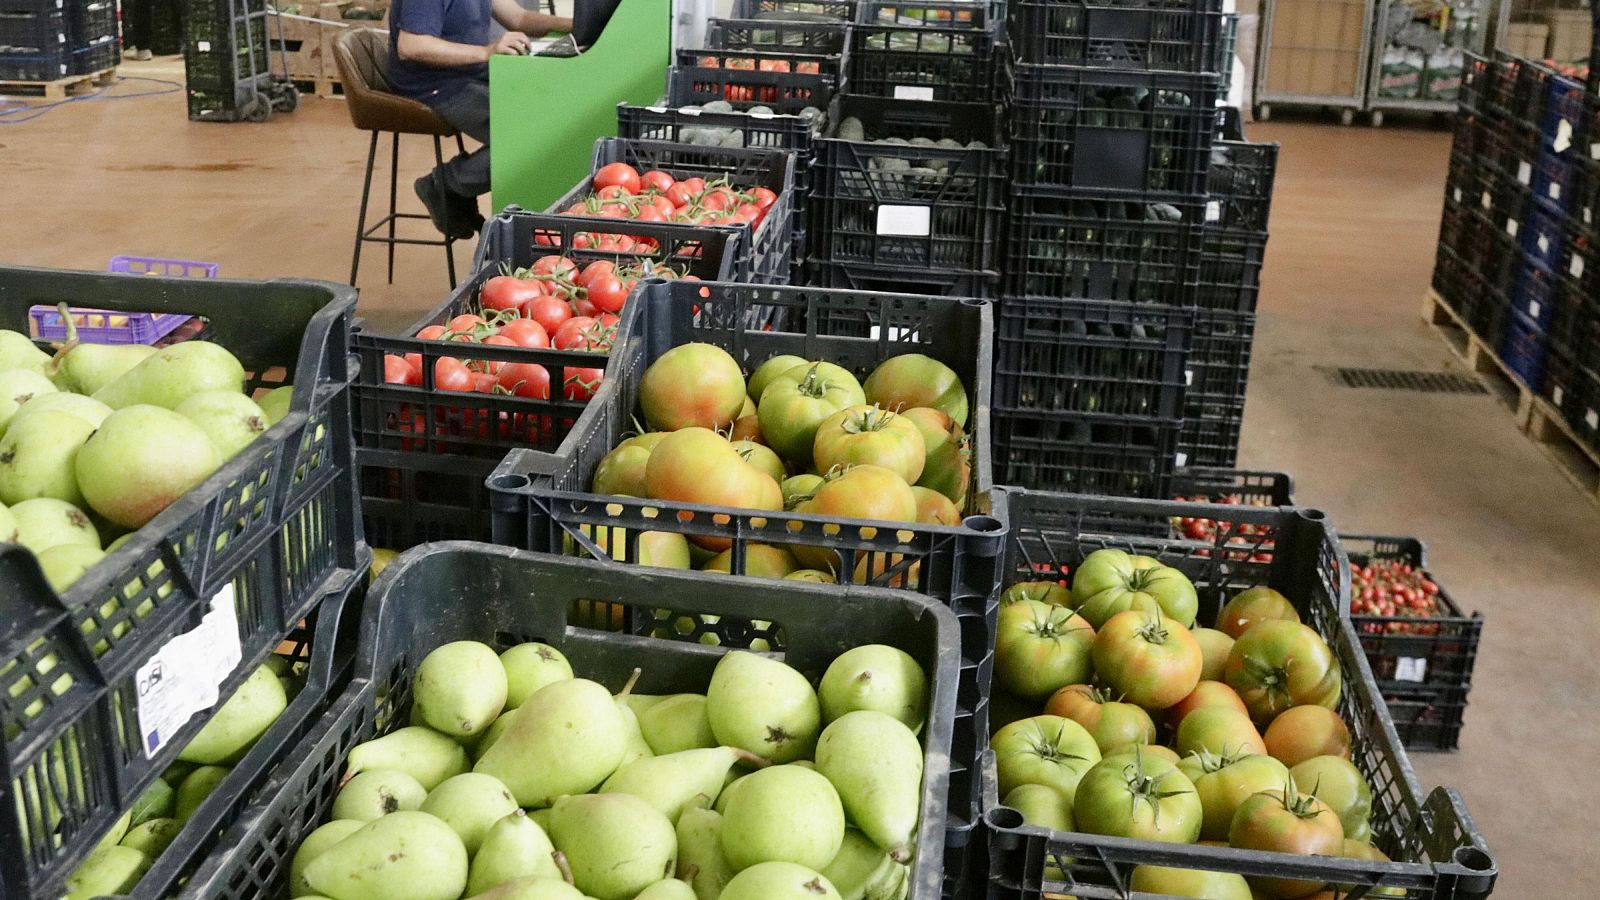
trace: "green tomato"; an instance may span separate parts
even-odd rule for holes
[[[1091,553],[1080,565],[1073,580],[1072,594],[1081,614],[1097,628],[1116,614],[1128,610],[1159,611],[1188,628],[1193,627],[1198,609],[1198,595],[1191,581],[1181,572],[1145,557],[1138,557],[1113,548],[1104,548]]]
[[[1140,864],[1134,869],[1130,882],[1131,890],[1166,896],[1192,898],[1200,900],[1254,900],[1249,886],[1243,876],[1232,873],[1185,869]]]
[[[1371,788],[1360,772],[1350,761],[1338,756],[1324,755],[1305,760],[1288,771],[1299,789],[1320,799],[1339,817],[1346,838],[1360,840],[1370,837],[1370,818],[1373,800]]]
[[[761,364],[751,375],[747,382],[748,398],[758,402],[767,384],[776,377],[797,367],[808,365],[808,361],[801,357],[790,355],[778,355],[770,358]]]
[[[1074,799],[1074,821],[1081,832],[1143,840],[1176,843],[1193,843],[1199,838],[1203,817],[1203,808],[1192,782],[1175,765],[1157,756],[1136,753],[1133,757],[1121,755],[1102,761],[1085,773],[1077,787]]]
[[[1023,599],[1039,601],[1046,604],[1071,608],[1073,604],[1070,592],[1060,583],[1049,581],[1018,582],[1008,587],[1001,596],[1001,605],[1008,605]]]
[[[995,678],[1008,690],[1021,697],[1043,700],[1066,685],[1086,683],[1092,674],[1092,650],[1095,640],[1094,631],[1083,618],[1063,607],[1049,605],[1031,600],[1023,600],[1002,607],[998,613],[994,665]]]
[[[1269,756],[1257,755],[1223,756],[1203,752],[1187,757],[1179,763],[1179,768],[1193,782],[1204,812],[1201,834],[1202,839],[1225,841],[1234,814],[1239,806],[1253,794],[1263,791],[1282,791],[1289,782],[1290,771],[1279,761]]]
[[[768,382],[759,398],[757,413],[764,439],[784,459],[804,465],[811,463],[817,428],[840,410],[865,403],[861,386],[848,371],[828,363],[816,363],[798,367],[774,377]]]
[[[1070,801],[1074,797],[1080,780],[1086,771],[1101,761],[1101,754],[1093,739],[1081,725],[1062,717],[1045,715],[1033,717],[1010,723],[995,733],[990,742],[996,761],[999,795],[1008,797],[1017,787],[1027,784],[1041,784],[1053,788]]]

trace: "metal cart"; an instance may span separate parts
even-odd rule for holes
[[[1482,54],[1496,18],[1510,5],[1484,0],[1457,0],[1450,7],[1448,30],[1443,36],[1435,29],[1414,20],[1408,0],[1376,0],[1368,62],[1365,107],[1371,114],[1371,125],[1381,127],[1386,110],[1453,114],[1457,108],[1464,50]]]
[[[1258,53],[1256,63],[1254,101],[1257,120],[1268,120],[1273,105],[1340,109],[1341,123],[1349,125],[1365,102],[1370,50],[1369,32],[1374,0],[1268,0],[1263,4]]]
[[[186,5],[185,30],[185,55],[189,118],[198,121],[266,121],[274,111],[291,112],[298,106],[299,94],[289,78],[281,19],[265,0],[190,0]]]

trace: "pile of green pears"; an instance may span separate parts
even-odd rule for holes
[[[632,681],[616,697],[595,681],[577,678],[564,654],[546,644],[520,644],[498,654],[481,642],[454,642],[433,649],[416,670],[410,725],[352,748],[330,819],[307,836],[291,861],[291,895],[338,900],[724,900],[894,900],[905,897],[920,814],[924,751],[918,736],[926,715],[927,678],[915,659],[894,647],[864,644],[835,658],[815,689],[802,674],[779,660],[739,650],[721,657],[704,694],[648,696],[631,693]]]
[[[139,797],[67,880],[67,900],[80,900],[132,891],[151,866],[177,837],[193,814],[283,712],[304,684],[304,673],[282,656],[273,656],[255,670],[179,753],[177,759]]]
[[[139,345],[105,345],[79,342],[70,316],[64,313],[69,339],[54,356],[39,349],[26,335],[0,329],[0,542],[20,543],[35,552],[51,585],[61,592],[116,545],[119,536],[136,531],[262,434],[288,412],[293,390],[285,386],[263,396],[259,404],[244,394],[245,371],[228,349],[207,341],[188,341],[161,348]]]

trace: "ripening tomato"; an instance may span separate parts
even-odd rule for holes
[[[533,274],[545,276],[558,275],[571,279],[578,271],[578,265],[570,259],[562,255],[551,254],[542,257],[535,261],[530,269]]]
[[[1114,700],[1112,695],[1087,684],[1072,684],[1057,690],[1046,703],[1044,713],[1051,715],[1059,715],[1073,720],[1084,726],[1094,738],[1104,755],[1109,755],[1112,750],[1128,744],[1150,744],[1156,741],[1156,728],[1149,714],[1139,706]]]
[[[1248,710],[1235,691],[1220,681],[1201,679],[1191,693],[1182,700],[1166,710],[1165,716],[1170,727],[1177,729],[1188,714],[1198,709],[1213,706],[1221,706],[1233,709],[1244,715],[1248,715]]]
[[[639,172],[633,167],[625,163],[618,162],[602,166],[595,174],[593,178],[593,185],[598,190],[610,186],[616,186],[621,188],[628,194],[636,194],[640,191],[641,181]]]
[[[1118,613],[1130,610],[1155,611],[1174,619],[1186,629],[1193,625],[1198,608],[1198,595],[1192,583],[1181,571],[1116,548],[1102,548],[1091,553],[1081,562],[1073,579],[1073,597],[1082,615],[1098,628]]]
[[[1372,788],[1358,769],[1346,758],[1332,755],[1313,757],[1292,767],[1289,771],[1296,785],[1324,802],[1338,816],[1347,839],[1355,838],[1363,832],[1370,832],[1370,819],[1372,808]]]
[[[1296,793],[1286,786],[1281,792],[1262,792],[1252,795],[1239,806],[1230,825],[1229,844],[1237,848],[1288,853],[1304,856],[1339,856],[1343,850],[1344,832],[1338,817],[1326,804],[1311,795]],[[1261,877],[1249,878],[1254,889],[1268,897],[1283,898],[1303,897],[1320,889],[1323,883]]]
[[[385,376],[385,384],[421,385],[421,376],[419,368],[403,357],[390,354],[386,354],[384,358]]]
[[[995,647],[994,676],[1012,695],[1041,701],[1067,685],[1087,682],[1093,672],[1091,655],[1094,638],[1093,627],[1071,610],[1028,600],[1020,600],[1001,608],[998,615]]]
[[[1351,754],[1351,737],[1348,727],[1336,711],[1320,706],[1295,706],[1278,715],[1268,726],[1263,735],[1269,754],[1291,767],[1314,757],[1328,755],[1349,759]]]
[[[1190,630],[1201,648],[1204,661],[1202,676],[1202,680],[1221,681],[1223,671],[1234,641],[1230,636],[1220,630],[1201,627],[1195,627]]]
[[[1083,776],[1102,759],[1093,739],[1083,727],[1074,721],[1056,716],[1040,715],[1011,722],[997,731],[989,742],[995,756],[999,794],[1006,796],[1023,784],[1041,784],[1057,790],[1070,802],[1074,797]]]
[[[1258,724],[1269,724],[1276,716],[1294,706],[1311,705],[1334,708],[1339,698],[1342,682],[1341,666],[1324,640],[1312,629],[1296,622],[1269,618],[1254,624],[1236,639],[1224,670],[1224,681],[1236,690]]]
[[[541,325],[547,334],[552,333],[565,321],[574,314],[570,304],[556,297],[544,295],[529,302],[523,309],[523,315]]]
[[[1174,764],[1154,754],[1146,754],[1136,751],[1134,756],[1120,754],[1101,761],[1084,774],[1076,789],[1073,808],[1075,827],[1082,832],[1142,840],[1191,844],[1199,838],[1203,817],[1202,805],[1191,781]]]
[[[1049,581],[1025,581],[1010,585],[1001,596],[1000,603],[1006,605],[1023,600],[1033,600],[1051,605],[1072,607],[1070,592],[1060,583]]]
[[[1201,838],[1211,840],[1226,840],[1233,817],[1239,806],[1251,796],[1262,791],[1282,791],[1290,782],[1290,773],[1280,760],[1256,754],[1220,755],[1204,752],[1186,757],[1177,765],[1192,781],[1203,808]]]
[[[646,486],[649,496],[655,499],[763,510],[781,510],[783,504],[781,488],[771,477],[744,460],[729,442],[711,430],[698,427],[685,427],[665,436],[652,450],[646,466]],[[700,546],[719,552],[731,546],[730,539],[695,536],[692,540]]]
[[[646,187],[661,192],[666,192],[677,183],[675,178],[669,173],[659,170],[649,170],[640,176],[641,184]]]
[[[1280,593],[1268,587],[1260,586],[1243,591],[1228,601],[1219,615],[1217,628],[1235,640],[1257,622],[1269,619],[1283,620],[1296,623],[1301,621],[1292,603]]]
[[[640,403],[648,424],[655,430],[675,431],[690,426],[712,429],[726,428],[739,416],[746,398],[746,386],[739,365],[726,350],[708,343],[690,343],[675,347],[660,356],[646,369],[639,387]]]
[[[1149,710],[1163,710],[1179,702],[1191,693],[1198,683],[1203,660],[1197,643],[1181,623],[1160,613],[1129,610],[1111,617],[1097,632],[1092,653],[1096,674],[1109,687],[1123,695],[1126,700]]]
[[[501,328],[499,336],[507,339],[517,346],[528,348],[545,348],[551,346],[551,340],[545,328],[536,320],[529,318],[519,318],[509,322]]]
[[[530,279],[526,280],[507,275],[500,275],[486,280],[480,290],[479,297],[481,305],[487,310],[502,311],[518,310],[529,300],[546,292],[542,282]]]
[[[1134,867],[1129,886],[1132,890],[1161,896],[1214,898],[1212,900],[1252,900],[1252,895],[1245,877],[1234,873],[1145,865]]]
[[[916,484],[926,463],[926,450],[921,433],[912,421],[879,406],[855,405],[839,410],[823,420],[817,428],[813,443],[814,461],[818,472],[825,472],[834,467],[867,464],[882,466],[898,474],[909,484]]]
[[[818,427],[839,411],[865,403],[864,393],[851,372],[833,364],[820,362],[811,364],[803,363],[764,381],[757,415],[767,441],[783,458],[804,466],[813,462],[814,445]]]

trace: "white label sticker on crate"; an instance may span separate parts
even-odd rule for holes
[[[1480,203],[1483,208],[1488,209],[1492,208],[1493,203],[1490,192],[1486,191],[1481,194]]]
[[[877,214],[876,233],[881,236],[925,237],[931,233],[931,207],[922,206],[886,205],[878,206]]]
[[[1396,661],[1395,676],[1396,680],[1418,683],[1425,682],[1427,663],[1426,658],[1398,657]]]
[[[1550,247],[1549,237],[1541,233],[1536,242],[1541,254],[1548,254]]]
[[[1586,411],[1584,420],[1590,429],[1600,428],[1600,414],[1591,409]]]
[[[197,48],[199,52],[209,52],[211,48],[209,41],[199,41],[197,44]]]
[[[1569,272],[1573,278],[1582,278],[1585,268],[1584,257],[1574,252],[1570,259]]]
[[[234,587],[230,584],[213,597],[210,609],[196,628],[173,638],[135,672],[136,701],[142,748],[146,758],[153,758],[197,713],[214,707],[219,701],[219,686],[238,665],[242,658]]]
[[[1561,405],[1564,394],[1562,388],[1559,386],[1552,386],[1552,391],[1551,395],[1553,404],[1559,407]]]
[[[1525,185],[1531,183],[1532,166],[1528,161],[1519,161],[1517,177],[1518,181]]]
[[[1592,159],[1600,161],[1600,142],[1593,142],[1590,146],[1590,155]]]
[[[897,85],[894,89],[894,99],[903,100],[930,101],[934,100],[934,87],[925,86]]]
[[[1509,236],[1516,237],[1519,230],[1519,224],[1516,220],[1512,219],[1507,221],[1505,229]]]
[[[1193,382],[1193,373],[1192,369],[1185,369],[1185,386],[1192,386]]]
[[[1528,306],[1528,313],[1530,317],[1537,319],[1542,308],[1542,306],[1539,302],[1530,300]]]
[[[1561,184],[1553,182],[1548,186],[1547,193],[1551,199],[1559,200],[1561,196]]]
[[[1458,187],[1453,190],[1453,198],[1456,203],[1461,203],[1463,199],[1463,191]]]
[[[1178,467],[1184,467],[1187,462],[1187,453],[1179,451],[1175,455],[1175,465]]]
[[[1207,202],[1206,211],[1206,222],[1215,222],[1221,220],[1221,201],[1211,200]]]
[[[1573,125],[1565,118],[1558,120],[1556,132],[1553,141],[1553,148],[1556,153],[1563,153],[1573,145]]]

